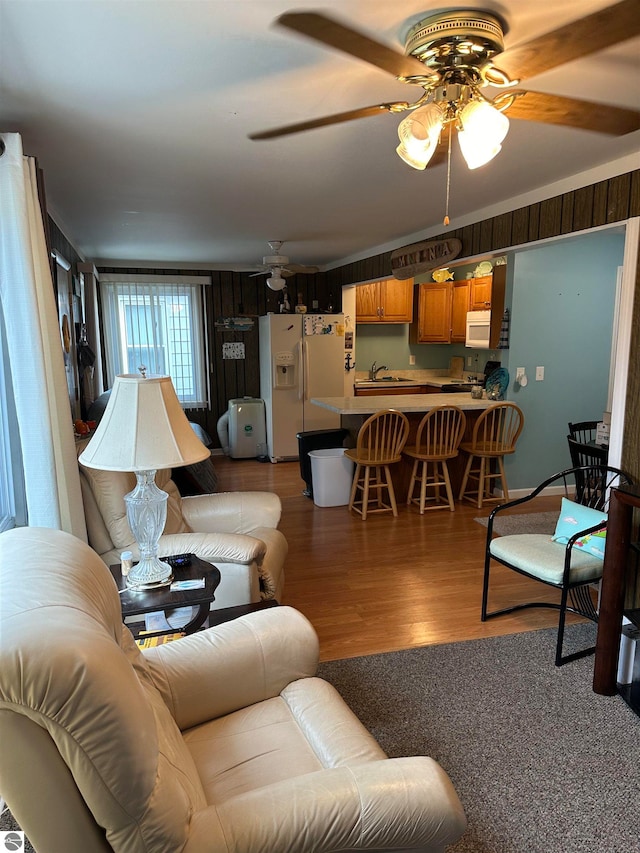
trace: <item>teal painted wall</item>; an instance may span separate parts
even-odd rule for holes
[[[510,383],[507,398],[517,403],[525,414],[525,424],[516,453],[505,461],[508,484],[512,489],[526,489],[571,465],[566,439],[568,422],[601,418],[607,404],[617,269],[623,262],[624,235],[613,230],[577,237],[517,252],[512,260],[511,327],[510,349],[504,352],[502,363],[510,372]],[[529,382],[521,389],[514,382],[517,367],[525,367]],[[536,366],[545,367],[544,381],[535,381]]]
[[[483,370],[486,360],[500,359],[501,353],[467,349],[463,344],[410,344],[409,339],[409,326],[405,324],[362,324],[357,326],[357,347],[356,367],[358,371],[368,370],[373,362],[386,365],[390,370],[406,372],[415,369],[441,369],[446,372],[449,367],[450,358],[454,356],[472,357],[472,364],[468,369],[478,373]],[[415,355],[416,363],[414,367],[409,366],[409,355]]]

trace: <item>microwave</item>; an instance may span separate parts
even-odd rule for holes
[[[491,317],[491,310],[468,311],[466,317],[466,333],[465,346],[480,349],[489,349],[490,345]]]

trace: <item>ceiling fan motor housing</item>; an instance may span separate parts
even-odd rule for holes
[[[503,26],[495,16],[483,11],[466,10],[445,12],[433,15],[418,22],[407,34],[405,45],[405,54],[414,56],[427,66],[438,71],[443,69],[468,66],[479,67],[504,50],[503,33]]]
[[[269,256],[263,256],[263,264],[270,267],[274,266],[278,267],[282,267],[287,265],[289,261],[289,257],[282,255],[273,255]]]

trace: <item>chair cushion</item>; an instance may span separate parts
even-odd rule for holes
[[[602,522],[607,522],[607,514],[564,498],[562,498],[561,510],[553,537],[554,541],[566,545],[571,537],[580,531],[588,529]],[[592,534],[588,534],[576,540],[573,547],[585,553],[603,560],[606,541],[606,527]]]
[[[494,538],[490,544],[490,552],[492,556],[536,578],[549,583],[558,584],[562,583],[566,547],[545,534],[520,534]],[[602,560],[575,549],[572,554],[570,579],[572,583],[586,583],[596,580],[602,575],[603,565]]]
[[[387,758],[372,736],[348,708],[331,685],[319,678],[304,678],[288,685],[280,695],[199,725],[183,733],[184,740],[190,750],[209,804],[218,804],[230,798],[288,779],[298,777],[327,768],[370,762]]]

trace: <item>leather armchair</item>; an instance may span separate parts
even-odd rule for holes
[[[160,557],[183,553],[194,553],[202,559],[215,564],[222,573],[212,610],[267,599],[281,599],[284,585],[284,563],[289,549],[284,535],[277,528],[281,514],[281,503],[278,496],[269,492],[240,492],[182,497],[172,479],[170,470],[157,471],[156,483],[169,494],[165,531],[159,541],[158,553]],[[133,473],[105,471],[89,468],[79,464],[80,478],[89,543],[107,565],[118,563],[122,550],[132,550],[135,561],[140,555],[127,521],[124,497],[136,485]],[[84,448],[86,441],[77,444],[78,456]]]
[[[288,607],[270,608],[141,653],[121,619],[119,597],[109,571],[89,546],[64,531],[22,527],[0,534],[0,742],[0,788],[12,813],[39,853],[268,853],[326,853],[373,849],[440,853],[463,834],[466,819],[453,786],[439,764],[427,757],[388,759],[331,685],[315,676],[319,647],[314,629],[300,613]]]

